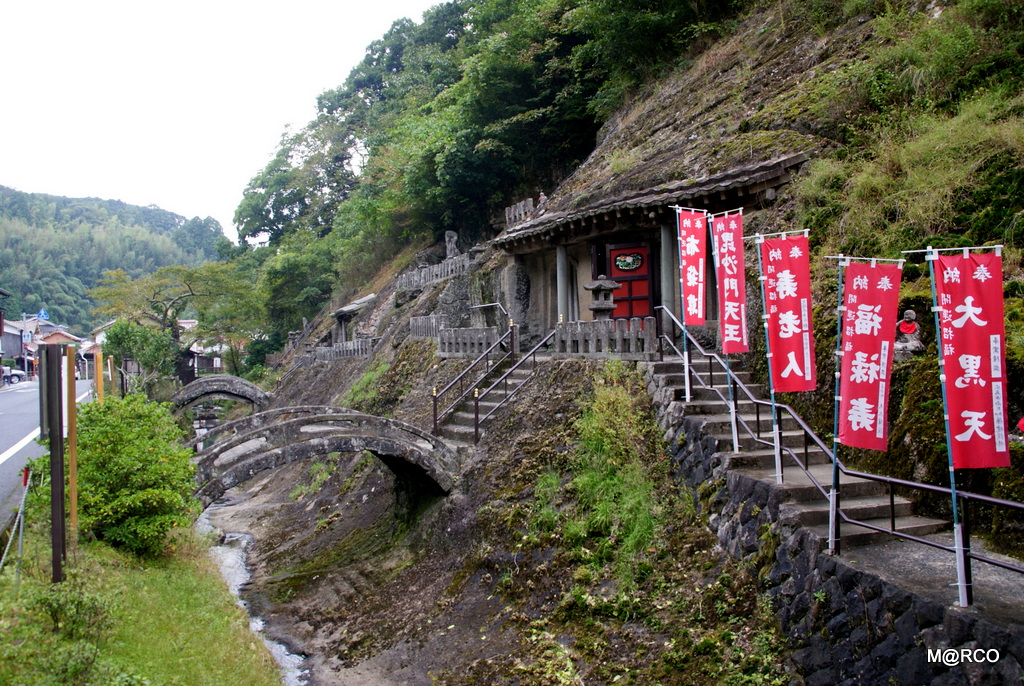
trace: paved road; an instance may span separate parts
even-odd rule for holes
[[[26,381],[21,383],[0,388],[0,525],[4,525],[13,515],[12,508],[16,508],[20,501],[21,489],[21,470],[28,459],[39,456],[46,452],[46,448],[35,441],[39,431],[39,385],[37,381]],[[80,401],[87,399],[91,381],[81,380],[77,382],[77,391]]]

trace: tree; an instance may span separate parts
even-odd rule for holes
[[[166,331],[159,331],[123,320],[118,320],[107,331],[107,338],[103,345],[103,353],[114,361],[126,382],[129,393],[138,393],[148,389],[153,382],[162,377],[174,373],[176,364],[181,355],[181,349]],[[141,373],[133,373],[126,364],[129,360],[135,362],[141,369]]]

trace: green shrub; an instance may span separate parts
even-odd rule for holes
[[[123,399],[109,396],[104,403],[91,403],[81,406],[78,419],[78,467],[79,517],[81,532],[144,557],[156,556],[164,552],[167,532],[176,527],[187,526],[197,511],[197,503],[192,496],[195,486],[191,452],[180,445],[181,432],[166,404],[152,403],[140,395],[130,395]],[[37,473],[47,473],[48,455],[32,468]]]

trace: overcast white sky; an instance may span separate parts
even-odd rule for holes
[[[188,218],[212,216],[234,241],[232,218],[246,184],[271,160],[287,124],[296,131],[315,117],[316,96],[341,84],[365,53],[365,47],[403,16],[420,23],[423,11],[442,0],[180,0],[160,3],[143,0],[0,0],[0,66],[0,184],[27,192],[121,200],[130,204],[155,205]]]

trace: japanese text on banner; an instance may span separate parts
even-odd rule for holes
[[[938,255],[935,264],[935,287],[940,320],[939,343],[942,347],[948,406],[950,442],[954,468],[984,468],[1009,466],[1005,358],[1005,338],[1001,257],[995,253]]]
[[[865,262],[854,262],[849,265],[844,285],[841,336],[841,364],[838,442],[850,446],[885,451],[888,443],[888,401],[902,268],[895,264],[872,264]]]
[[[722,352],[726,354],[749,352],[746,320],[746,292],[744,267],[742,211],[715,216],[712,220],[717,281]]]
[[[768,335],[772,359],[771,372],[774,391],[787,392],[815,390],[816,374],[811,311],[811,296],[808,239],[803,235],[766,239],[761,244],[761,255],[765,281],[765,312],[768,318]]]
[[[689,325],[703,325],[706,321],[705,294],[706,280],[707,226],[707,213],[700,210],[679,209],[677,215],[681,296],[683,323]]]

